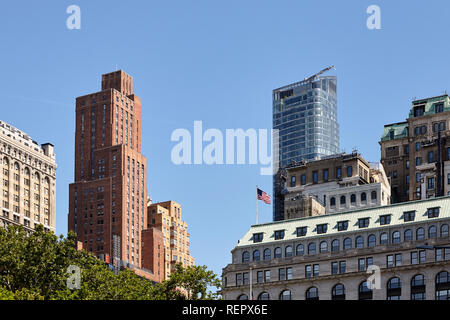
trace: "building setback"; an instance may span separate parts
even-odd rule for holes
[[[339,152],[339,126],[337,120],[337,85],[335,76],[318,76],[332,68],[332,66],[303,81],[295,83],[273,90],[273,129],[279,130],[279,141],[274,141],[274,150],[278,150],[278,158],[273,159],[275,167],[283,168],[294,162],[317,160],[324,156],[335,154]],[[273,220],[277,221],[283,219],[283,202],[280,198],[281,188],[278,183],[277,175],[274,174],[274,203]]]
[[[450,138],[450,130],[450,100],[448,95],[434,97],[413,101],[407,121],[385,125],[380,143],[381,149],[381,161],[391,182],[391,191],[393,203],[436,197],[450,194]]]
[[[56,214],[55,209],[56,199],[55,195],[56,183],[56,162],[53,144],[45,143],[40,146],[24,132],[0,120],[0,181],[2,181],[2,211],[0,215],[0,226],[5,228],[9,225],[23,225],[28,232],[32,232],[41,223],[46,230],[55,232],[55,220]]]
[[[187,231],[188,224],[182,220],[182,216],[181,205],[174,201],[166,201],[148,205],[148,227],[157,230],[162,233],[162,246],[163,260],[160,261],[161,265],[162,280],[167,279],[174,270],[175,264],[180,263],[185,267],[192,266],[194,265],[194,259],[190,254],[190,235]]]
[[[133,268],[141,268],[143,260],[141,249],[142,231],[147,226],[146,204],[147,198],[146,169],[147,162],[141,151],[141,99],[133,93],[133,78],[121,70],[102,75],[102,91],[82,96],[76,98],[75,166],[74,177],[75,181],[69,187],[69,206],[68,229],[76,232],[78,241],[82,242],[84,249],[105,260],[120,261],[122,266]]]
[[[228,300],[247,300],[252,294],[254,299],[265,300],[269,299],[322,300],[411,300],[446,300],[450,299],[450,240],[449,236],[450,214],[450,196],[398,204],[270,223],[251,226],[250,230],[240,239],[232,251],[232,263],[224,268],[222,274],[223,283],[222,296]],[[373,291],[368,284],[372,271],[368,272],[368,268],[378,269],[380,277]]]

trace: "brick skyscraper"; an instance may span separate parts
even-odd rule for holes
[[[146,159],[141,153],[141,99],[133,94],[133,80],[131,76],[120,70],[102,75],[102,90],[98,92],[76,98],[75,168],[74,181],[69,187],[69,206],[68,229],[76,232],[78,241],[84,243],[82,248],[107,261],[115,256],[127,266],[140,268],[142,263],[141,242],[141,232],[147,225],[147,214]]]

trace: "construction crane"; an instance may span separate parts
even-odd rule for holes
[[[318,78],[318,76],[332,69],[335,70],[336,70],[334,66],[335,65],[328,67],[324,69],[319,72],[308,78],[305,78],[304,80],[305,82],[309,82],[313,81]]]

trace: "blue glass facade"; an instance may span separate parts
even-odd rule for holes
[[[339,126],[337,120],[337,81],[335,76],[323,76],[310,81],[303,81],[277,89],[273,91],[273,129],[279,129],[279,160],[278,167],[283,168],[294,162],[315,160],[325,156],[339,153]],[[282,220],[284,215],[281,201],[277,194],[282,190],[276,190],[274,176],[274,221]]]

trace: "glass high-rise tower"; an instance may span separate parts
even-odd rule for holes
[[[303,81],[292,84],[273,90],[273,129],[279,129],[279,140],[273,142],[278,144],[278,168],[283,168],[296,162],[316,160],[326,156],[339,153],[339,126],[337,120],[337,80],[335,76],[318,76],[323,72],[328,71],[331,67]],[[282,188],[277,181],[277,174],[274,174],[274,198],[273,217],[274,221],[283,220],[284,214]]]

